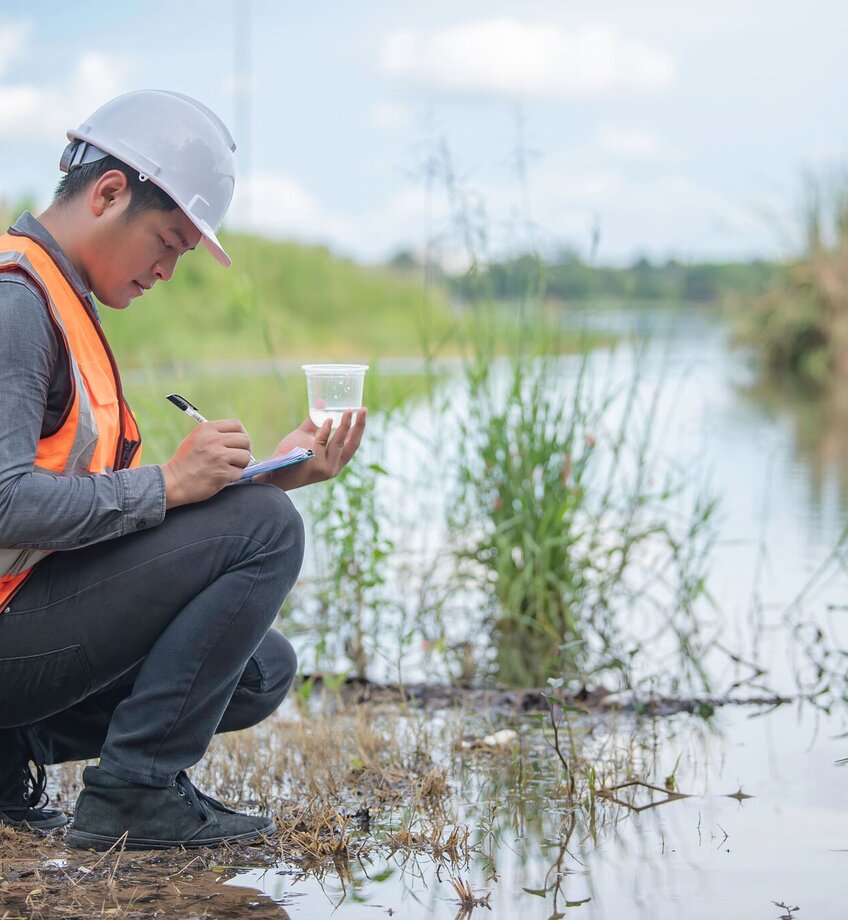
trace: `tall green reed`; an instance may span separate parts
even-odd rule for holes
[[[460,450],[455,497],[446,504],[460,582],[484,598],[482,616],[475,619],[477,640],[488,639],[494,649],[494,675],[508,683],[538,685],[557,674],[585,682],[613,670],[621,686],[651,672],[640,660],[646,638],[675,657],[667,685],[708,683],[701,661],[710,642],[697,608],[706,599],[706,572],[714,534],[715,500],[654,453],[655,425],[662,380],[651,391],[641,377],[641,360],[616,393],[590,384],[592,341],[587,333],[580,370],[568,385],[561,378],[561,355],[574,340],[573,333],[546,301],[546,268],[537,250],[538,229],[531,219],[523,129],[519,114],[515,158],[526,256],[522,263],[524,291],[510,311],[494,301],[487,265],[488,237],[484,209],[462,181],[444,141],[427,160],[427,176],[441,181],[451,207],[455,239],[464,247],[469,267],[463,287],[471,313],[459,334],[465,334],[463,388],[466,409],[458,424]],[[594,256],[599,228],[594,229],[590,258]]]
[[[467,409],[459,424],[461,445],[456,500],[448,504],[461,579],[478,587],[486,599],[482,627],[494,646],[494,674],[507,684],[538,685],[558,674],[584,683],[614,671],[619,687],[631,684],[643,668],[640,629],[677,658],[673,672],[680,683],[708,683],[701,661],[708,643],[696,607],[706,599],[706,572],[714,531],[715,502],[673,468],[660,475],[662,463],[653,450],[655,396],[636,371],[619,392],[598,392],[591,379],[591,357],[578,358],[578,370],[565,382],[559,357],[543,352],[494,361],[479,358],[466,367]],[[648,414],[640,416],[639,401],[649,402]]]

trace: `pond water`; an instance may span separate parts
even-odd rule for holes
[[[627,812],[613,824],[590,833],[584,826],[575,829],[565,853],[561,844],[563,824],[556,801],[539,801],[530,792],[522,813],[506,806],[503,790],[494,781],[483,785],[474,804],[466,803],[464,816],[473,823],[494,803],[499,827],[491,860],[482,856],[454,874],[468,881],[478,897],[490,893],[490,910],[477,906],[473,915],[542,920],[560,916],[594,918],[643,918],[649,920],[777,919],[788,912],[776,904],[802,908],[795,917],[840,918],[845,916],[848,793],[844,777],[833,761],[846,754],[846,742],[832,737],[835,725],[788,706],[763,716],[741,709],[719,713],[712,733],[679,716],[659,727],[662,766],[671,771],[678,757],[677,786],[690,796],[642,812]],[[291,868],[239,874],[236,884],[252,885],[295,917],[353,917],[456,918],[460,909],[445,870],[426,858],[409,861],[377,859],[352,868],[352,876],[343,883],[331,871],[320,881],[291,874]],[[753,798],[733,798],[740,790]]]
[[[832,633],[833,646],[844,647],[841,610],[848,585],[838,559],[830,558],[845,527],[848,461],[848,410],[794,394],[780,402],[772,389],[758,389],[748,355],[730,348],[727,324],[709,313],[612,311],[583,314],[571,321],[593,331],[625,337],[613,348],[594,351],[584,374],[597,398],[618,393],[604,417],[608,437],[618,431],[625,413],[643,420],[653,413],[648,479],[656,484],[670,471],[689,485],[669,506],[671,513],[686,516],[695,492],[718,500],[707,581],[708,595],[697,609],[704,633],[719,638],[722,651],[706,661],[714,691],[721,692],[735,680],[751,676],[753,666],[730,663],[727,651],[767,672],[759,685],[781,693],[795,693],[800,669],[806,679],[821,649],[802,650],[815,624]],[[383,465],[391,475],[378,482],[386,531],[410,566],[389,576],[391,598],[415,601],[428,590],[438,593],[443,548],[450,537],[444,510],[454,500],[453,473],[457,459],[456,421],[468,411],[459,364],[444,363],[441,390],[434,403],[415,397],[382,428],[379,415],[372,420],[362,455]],[[372,678],[413,680],[441,676],[437,662],[402,643],[399,632],[421,612],[408,604],[397,630],[384,623],[369,636]],[[441,623],[449,642],[467,641],[475,597],[457,594]],[[568,402],[582,368],[581,356],[555,358],[552,377],[559,389],[555,397]],[[654,650],[642,650],[641,676],[660,671],[671,648],[661,644]],[[306,586],[321,570],[320,545],[314,540],[301,577]],[[496,359],[493,377],[504,388],[508,382],[510,359]],[[292,494],[308,521],[312,512],[308,492]],[[625,456],[613,476],[623,478],[633,472]],[[628,404],[625,397],[631,381],[638,378],[636,400]],[[301,660],[309,661],[309,638],[300,639]],[[409,576],[410,569],[431,579],[428,584]]]
[[[638,812],[630,811],[602,828],[575,827],[563,852],[563,813],[556,799],[529,798],[518,812],[492,776],[469,793],[461,814],[473,824],[484,807],[499,815],[494,861],[478,858],[460,873],[478,894],[491,893],[488,906],[476,906],[472,915],[530,920],[562,917],[625,918],[836,918],[848,914],[848,769],[835,764],[848,753],[844,707],[836,701],[829,712],[808,703],[795,702],[769,710],[754,706],[721,707],[709,722],[684,714],[639,726],[623,718],[615,728],[622,738],[646,732],[654,738],[650,777],[660,785],[670,772],[688,797]],[[839,554],[832,556],[846,523],[846,425],[836,406],[758,388],[747,356],[730,348],[726,324],[709,314],[612,312],[585,314],[574,321],[600,332],[651,337],[647,348],[628,340],[593,353],[589,370],[600,387],[629,379],[638,367],[645,400],[657,399],[656,456],[670,459],[719,499],[719,514],[703,616],[726,649],[765,672],[736,694],[754,696],[762,689],[798,696],[799,678],[826,690],[822,703],[840,696],[843,677],[833,650],[842,648],[848,586]],[[402,867],[390,860],[357,867],[343,884],[331,871],[320,880],[292,875],[290,868],[240,873],[232,884],[254,887],[292,917],[456,917],[461,907],[434,862],[422,859]],[[441,469],[452,468],[451,432],[438,429],[438,417],[421,401],[382,435],[378,457],[392,475],[385,486],[391,501],[408,511],[402,529],[415,552],[435,559],[445,534],[440,509],[450,494],[432,474],[434,452],[441,452]],[[726,689],[736,676],[753,672],[725,657],[709,662],[716,687]],[[403,651],[385,634],[382,638],[387,677]],[[562,358],[558,373],[566,388],[579,372],[579,358]],[[427,674],[427,660],[409,653],[404,660],[408,679]],[[432,476],[423,487],[419,470],[426,468]]]

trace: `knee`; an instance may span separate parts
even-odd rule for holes
[[[250,713],[246,724],[255,724],[272,714],[283,702],[293,682],[297,669],[297,656],[290,642],[281,634],[274,630],[270,630],[248,663],[238,689],[243,698],[249,696]]]
[[[289,543],[302,554],[304,541],[304,525],[300,514],[285,491],[266,483],[256,483],[244,490],[252,493],[250,497],[256,513],[256,519],[263,522],[269,530],[270,537],[269,541],[277,540]]]
[[[285,636],[274,630],[270,630],[266,637],[262,650],[262,662],[266,670],[265,681],[266,691],[275,701],[274,709],[283,701],[292,684],[297,671],[298,660],[294,648]]]
[[[266,483],[253,483],[224,491],[235,493],[231,498],[235,505],[233,512],[247,526],[252,537],[262,543],[267,551],[284,554],[290,563],[287,568],[296,570],[295,577],[302,563],[305,543],[303,522],[300,514],[289,497],[283,490]]]

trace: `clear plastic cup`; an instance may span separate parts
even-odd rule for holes
[[[364,377],[369,365],[347,364],[308,364],[302,366],[306,376],[309,414],[314,424],[320,428],[327,418],[332,419],[333,429],[338,426],[345,411],[359,409],[362,405]],[[357,418],[354,411],[353,422]]]

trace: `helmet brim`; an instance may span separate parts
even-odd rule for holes
[[[202,244],[209,251],[219,264],[227,268],[231,267],[232,260],[222,246],[215,233],[209,225],[202,221],[193,219],[191,215],[183,211],[189,219],[202,234]]]

